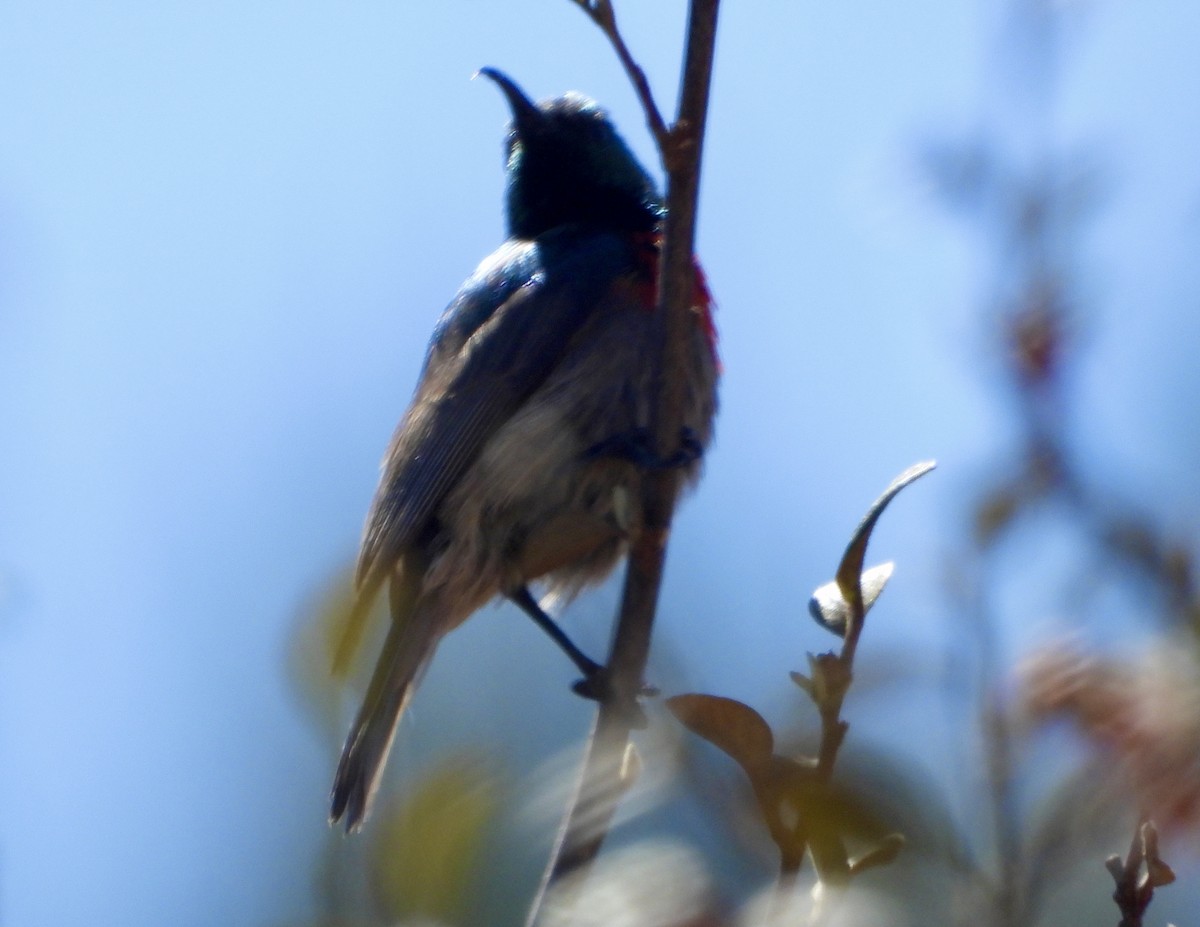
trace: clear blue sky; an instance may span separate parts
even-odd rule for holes
[[[432,323],[462,279],[500,240],[502,97],[470,74],[483,64],[504,68],[536,98],[576,89],[602,100],[637,151],[653,161],[636,102],[607,45],[567,0],[496,3],[111,3],[0,3],[0,755],[0,922],[17,927],[96,924],[258,925],[303,917],[323,825],[333,746],[297,708],[283,661],[303,608],[354,549],[384,443],[407,401]],[[900,500],[881,526],[875,551],[900,563],[872,648],[936,639],[942,625],[940,567],[971,479],[1005,437],[1005,411],[992,396],[975,303],[990,279],[976,241],[943,215],[916,166],[921,145],[1007,124],[997,2],[728,3],[721,23],[700,219],[700,250],[718,301],[725,374],[718,442],[704,484],[680,520],[666,591],[661,642],[699,687],[755,701],[824,642],[799,606],[828,575],[860,512],[898,470],[935,455],[943,469]],[[1197,524],[1200,508],[1194,398],[1200,220],[1200,6],[1191,1],[1073,3],[1053,111],[1053,150],[1090,150],[1105,166],[1109,193],[1083,254],[1099,309],[1081,382],[1083,448],[1138,475],[1181,529]],[[489,612],[464,629],[435,666],[411,738],[447,705],[446,737],[469,741],[483,722],[498,738],[534,742],[527,719],[546,704],[556,730],[582,730],[588,714],[564,693],[570,669],[514,617]],[[625,31],[665,108],[673,109],[685,3],[617,1]],[[529,675],[511,711],[460,683]],[[604,642],[602,608],[581,603],[572,626],[597,651]]]

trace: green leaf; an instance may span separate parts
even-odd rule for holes
[[[1010,486],[1004,485],[992,491],[979,502],[973,514],[973,534],[977,547],[984,548],[990,546],[1012,523],[1030,497],[1028,493],[1022,493]]]
[[[298,693],[306,702],[306,708],[319,722],[323,728],[342,736],[345,722],[343,700],[348,690],[365,685],[368,668],[359,660],[337,668],[338,672],[331,672],[335,653],[346,634],[346,626],[354,610],[353,568],[348,564],[333,571],[315,592],[311,602],[302,607],[299,623],[291,642],[288,658],[290,675]],[[363,629],[373,633],[382,630],[382,623],[373,611]]]

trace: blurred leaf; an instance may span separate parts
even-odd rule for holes
[[[1156,888],[1174,883],[1176,877],[1171,867],[1160,858],[1158,846],[1158,832],[1152,821],[1147,821],[1142,824],[1140,833],[1142,844],[1142,850],[1146,867],[1146,877],[1148,885],[1152,888]]]
[[[497,785],[481,764],[460,759],[444,764],[425,777],[404,802],[379,814],[377,836],[371,848],[369,865],[371,884],[378,903],[391,921],[426,918],[446,924],[461,923],[470,894],[467,890],[479,861],[487,829],[497,812],[499,801]]]
[[[1147,875],[1150,885],[1155,888],[1171,884],[1177,879],[1170,866],[1160,859],[1156,857],[1147,861]]]
[[[730,788],[727,779],[721,790],[706,791],[710,776],[696,776],[704,802],[718,819],[724,818],[745,847],[757,855],[763,849],[756,839],[764,828],[786,869],[789,863],[798,866],[809,848],[822,855],[823,878],[833,878],[875,852],[887,854],[889,842],[901,839],[896,832],[911,833],[907,844],[938,861],[949,859],[949,868],[956,873],[970,867],[962,863],[963,855],[950,811],[942,804],[943,792],[926,779],[919,781],[894,763],[887,753],[858,751],[849,754],[836,782],[828,784],[819,779],[812,758],[772,755],[767,765],[748,777],[754,801],[748,804],[741,790]],[[680,696],[685,702],[697,699],[723,701],[708,696]],[[750,752],[760,753],[766,745],[761,743]]]
[[[335,678],[343,680],[348,678],[356,667],[355,660],[367,631],[373,626],[373,615],[383,614],[383,609],[374,609],[379,593],[365,595],[352,585],[349,595],[331,615],[329,647],[331,672]],[[388,595],[394,613],[406,613],[419,596],[422,574],[419,569],[408,568],[395,570],[388,582]]]
[[[877,810],[867,796],[841,782],[825,783],[816,776],[815,764],[806,758],[796,759],[776,755],[771,762],[770,775],[762,780],[768,785],[760,799],[772,802],[784,825],[792,829],[797,824],[797,815],[809,829],[816,833],[833,834],[859,841],[880,839],[893,828],[879,817]]]
[[[1011,486],[1004,485],[994,490],[980,501],[973,514],[973,534],[976,545],[980,548],[985,548],[991,545],[1010,524],[1020,511],[1027,496],[1014,490]]]
[[[895,753],[866,745],[859,740],[845,749],[839,757],[837,781],[833,788],[833,801],[843,809],[846,835],[854,840],[852,847],[856,852],[863,852],[896,831],[904,835],[909,852],[943,863],[954,872],[973,870],[966,841],[958,829],[955,812],[949,807],[947,789],[922,769],[901,761]]]
[[[750,776],[759,814],[779,852],[782,872],[795,872],[802,863],[815,824],[818,840],[835,832],[816,819],[818,814],[829,807],[829,787],[814,776],[814,764],[776,755],[755,775]]]
[[[844,886],[848,883],[852,873],[850,860],[844,843],[836,828],[826,829],[818,826],[810,827],[808,842],[809,848],[819,883],[826,887]]]
[[[856,875],[868,869],[883,866],[889,864],[896,859],[906,843],[904,836],[898,833],[893,833],[887,835],[865,852],[851,859],[849,864],[851,874]]]
[[[843,637],[850,620],[850,607],[842,594],[837,582],[831,581],[818,588],[813,594],[809,604],[809,611],[813,618],[822,626],[839,637]],[[860,584],[862,590],[864,615],[868,612],[880,595],[894,571],[894,563],[887,562],[867,570],[861,575]]]
[[[666,706],[684,726],[720,749],[736,761],[753,781],[760,776],[772,759],[774,738],[769,726],[758,712],[741,702],[733,699],[702,694],[686,694],[667,699]]]
[[[323,727],[331,731],[340,730],[342,723],[339,683],[346,680],[336,678],[330,671],[332,655],[344,633],[345,624],[352,612],[354,599],[352,567],[344,565],[331,575],[314,597],[314,601],[302,610],[299,626],[293,639],[289,660],[289,670],[297,690],[305,699],[311,712],[319,719]]]
[[[869,797],[839,783],[826,783],[817,776],[814,762],[806,759],[798,760],[775,755],[767,771],[752,780],[763,818],[772,839],[779,849],[785,868],[798,865],[806,849],[810,851],[820,880],[830,884],[844,884],[851,872],[851,862],[847,849],[847,844],[869,842],[867,853],[887,838],[891,829],[888,822],[881,820]]]

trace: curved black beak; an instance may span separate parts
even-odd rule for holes
[[[518,135],[526,135],[540,125],[543,119],[543,114],[538,108],[524,93],[517,84],[501,71],[490,67],[483,67],[475,75],[483,75],[496,83],[506,97],[513,115],[513,123]]]

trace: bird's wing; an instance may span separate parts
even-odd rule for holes
[[[405,549],[419,538],[442,500],[476,458],[486,442],[550,374],[569,341],[616,279],[635,270],[634,256],[626,239],[620,236],[565,228],[523,245],[508,245],[485,263],[454,300],[436,329],[414,400],[396,432],[384,460],[382,478],[367,519],[356,576],[363,597],[372,597]]]

